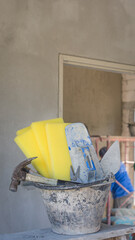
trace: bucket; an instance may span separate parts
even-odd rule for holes
[[[57,186],[51,187],[53,186],[48,186],[44,187],[41,191],[44,203],[47,210],[48,215],[51,225],[52,231],[59,234],[73,235],[93,233],[99,231],[101,226],[101,223],[107,199],[109,192],[110,186],[113,181],[109,180],[95,185],[90,184],[74,184],[70,186],[63,185]]]

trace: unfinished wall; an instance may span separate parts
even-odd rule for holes
[[[134,122],[134,118],[135,102],[135,75],[133,74],[122,74],[122,104],[123,114],[122,127],[122,135],[125,136],[130,136],[129,127],[128,128],[128,123],[132,123]]]
[[[125,136],[131,136],[128,125],[128,123],[133,123],[134,121],[135,100],[135,75],[133,74],[123,74],[122,77],[122,110],[123,108],[122,115],[122,135]],[[123,143],[122,149],[123,159],[125,159],[125,150],[127,155],[127,161],[130,163],[126,164],[126,166],[127,170],[132,181],[133,186],[135,186],[134,179],[134,171],[133,164],[135,156],[134,155],[134,143],[127,142],[126,146],[127,146],[126,150],[124,145]]]
[[[129,2],[125,0],[85,0],[85,2],[81,0],[22,0],[0,0],[0,165],[0,232],[9,232],[22,231],[35,228],[44,228],[49,226],[49,224],[40,195],[38,191],[29,191],[25,190],[20,187],[18,193],[12,193],[8,191],[12,171],[17,164],[24,159],[23,155],[15,144],[13,140],[15,136],[16,130],[29,125],[33,121],[47,119],[56,117],[58,112],[58,57],[59,53],[69,54],[79,56],[130,64],[135,64],[135,50],[134,46],[135,38],[135,16],[134,12],[135,6],[135,0]]]
[[[64,65],[63,88],[63,117],[66,122],[81,122],[85,123],[88,128],[91,135],[103,135],[101,136],[108,135],[117,136],[121,135],[121,126],[122,118],[121,120],[122,106],[122,100],[121,94],[122,82],[122,78],[121,74],[96,70],[83,67],[76,67],[68,65]]]

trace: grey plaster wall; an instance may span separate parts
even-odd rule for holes
[[[43,203],[38,191],[30,191],[20,188],[17,193],[12,193],[8,191],[11,175],[14,168],[24,157],[13,141],[16,130],[29,125],[33,121],[42,120],[56,117],[58,112],[58,54],[62,53],[91,58],[100,59],[129,64],[135,64],[135,50],[134,46],[135,38],[135,1],[120,0],[63,0],[0,0],[0,232],[5,233],[14,232],[37,228],[44,228],[49,226],[47,215],[44,209]]]

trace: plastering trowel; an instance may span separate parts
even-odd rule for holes
[[[101,160],[101,165],[104,172],[106,176],[111,173],[116,174],[120,168],[120,151],[119,142],[117,141],[115,141],[110,147],[105,154]]]
[[[75,173],[80,165],[80,178],[84,184],[85,183],[104,178],[104,173],[101,166],[95,150],[87,130],[84,124],[82,123],[74,123],[65,127],[65,131],[70,155],[73,168]]]

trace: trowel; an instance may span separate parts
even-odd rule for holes
[[[101,160],[101,165],[103,170],[105,174],[105,176],[106,176],[111,173],[115,174],[114,175],[119,171],[120,167],[120,151],[119,142],[117,141],[115,141],[110,147],[105,154]]]
[[[104,173],[101,166],[100,165],[99,160],[87,130],[84,124],[82,123],[74,123],[65,127],[65,131],[70,155],[73,168],[75,173],[80,165],[80,178],[84,184],[95,180],[103,179],[104,177]]]

